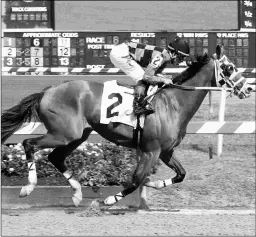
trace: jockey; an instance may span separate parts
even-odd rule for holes
[[[110,53],[110,59],[113,64],[120,69],[136,82],[135,95],[133,103],[134,111],[134,115],[138,116],[144,113],[149,114],[154,113],[154,111],[149,104],[142,103],[144,99],[145,95],[145,88],[147,83],[152,84],[172,84],[172,80],[159,75],[167,65],[169,63],[177,65],[185,60],[185,58],[189,56],[190,50],[189,45],[185,41],[180,38],[176,38],[176,39],[169,43],[167,50],[156,46],[148,45],[132,42],[125,42],[121,44],[117,45],[113,47]]]

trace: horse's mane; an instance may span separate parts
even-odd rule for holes
[[[195,55],[195,57],[191,64],[190,64],[186,70],[185,70],[180,74],[174,78],[173,82],[176,84],[180,85],[187,81],[196,75],[204,65],[208,64],[210,60],[210,58],[206,52],[204,55]]]

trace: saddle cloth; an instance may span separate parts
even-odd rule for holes
[[[101,105],[101,116],[100,123],[104,124],[108,124],[111,122],[116,122],[125,124],[131,126],[135,129],[137,126],[137,117],[133,113],[134,88],[128,88],[124,86],[118,85],[116,80],[111,80],[113,81],[108,81],[104,82],[104,86],[103,91]],[[150,86],[147,91],[147,95],[153,94],[157,90],[158,86]],[[140,125],[142,129],[144,125],[145,116],[141,114],[140,119]],[[153,95],[150,99],[150,102],[153,98]]]

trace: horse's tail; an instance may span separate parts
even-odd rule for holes
[[[38,113],[40,105],[40,102],[45,92],[38,92],[40,93],[35,93],[28,96],[22,99],[19,104],[18,104],[7,110],[2,113],[1,118],[1,142],[3,143],[15,132],[26,122],[31,122],[31,120],[36,121],[40,121]]]

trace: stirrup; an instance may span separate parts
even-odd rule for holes
[[[134,115],[137,116],[139,116],[143,114],[147,115],[151,114],[155,112],[152,108],[147,108],[143,107],[145,108],[140,108],[134,111]]]

